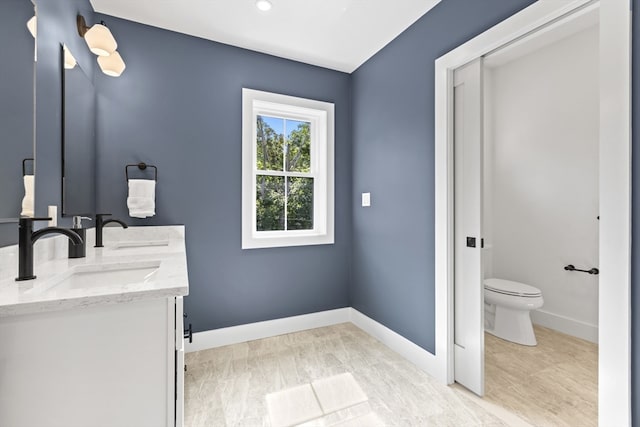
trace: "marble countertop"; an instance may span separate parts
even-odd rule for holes
[[[0,317],[59,310],[105,304],[114,304],[148,298],[174,297],[187,295],[189,290],[184,233],[184,226],[151,226],[127,228],[105,227],[103,235],[104,248],[94,248],[94,229],[87,229],[87,246],[85,258],[71,259],[67,257],[67,237],[61,236],[40,239],[34,246],[34,273],[37,279],[19,282],[15,281],[17,270],[17,245],[0,248]],[[154,273],[144,278],[118,283],[117,279],[107,284],[88,280],[82,281],[82,272],[142,268],[154,268]],[[73,286],[58,286],[75,273],[76,277]]]

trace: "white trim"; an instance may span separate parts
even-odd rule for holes
[[[601,425],[625,426],[631,424],[630,367],[630,226],[631,222],[630,201],[630,140],[630,91],[631,87],[630,56],[631,13],[629,1],[603,1],[600,5],[601,102],[600,135],[601,140],[600,181],[600,254],[599,371],[599,421]],[[436,361],[447,383],[453,383],[452,298],[452,199],[451,84],[453,70],[538,28],[591,3],[587,0],[558,1],[554,0],[540,0],[435,61],[435,281]]]
[[[631,424],[631,316],[630,308],[631,254],[631,41],[631,13],[629,1],[605,1],[601,2],[600,19],[600,163],[600,205],[600,243],[599,262],[600,266],[599,291],[599,366],[598,385],[600,425],[623,426]]]
[[[185,352],[192,352],[229,345],[265,338],[347,322],[350,322],[350,307],[332,310],[253,323],[194,333],[192,343],[186,343]]]
[[[595,343],[598,343],[598,325],[595,325],[580,321],[572,318],[549,312],[545,310],[535,310],[530,312],[533,323],[542,326],[576,337]]]
[[[351,322],[355,325],[375,338],[385,345],[405,358],[433,377],[438,379],[439,373],[439,367],[436,363],[436,358],[433,354],[385,326],[361,313],[357,310],[351,307]]]
[[[334,173],[335,129],[334,104],[326,102],[242,88],[243,103],[242,156],[242,249],[328,244],[334,244]],[[257,231],[255,206],[256,194],[256,175],[309,177],[314,179],[313,230],[265,231]],[[311,169],[309,173],[279,171],[257,171],[256,166],[256,151],[255,147],[256,119],[259,114],[305,121],[311,124]]]
[[[432,376],[437,378],[438,372],[438,366],[434,365],[435,356],[426,350],[376,321],[370,318],[351,307],[343,308],[242,325],[200,332],[193,334],[193,343],[186,343],[185,352],[192,352],[251,341],[291,333],[348,322],[352,323]]]

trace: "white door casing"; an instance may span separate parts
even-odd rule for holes
[[[480,396],[484,395],[484,323],[481,244],[482,240],[481,220],[482,206],[483,100],[482,57],[454,71],[454,100],[454,258],[454,368],[455,380]]]
[[[453,308],[454,251],[453,246],[453,70],[540,28],[591,7],[599,7],[600,21],[600,212],[600,272],[599,335],[599,425],[631,426],[630,279],[630,256],[631,122],[631,10],[629,0],[599,2],[590,0],[540,0],[436,60],[435,69],[435,286],[436,351],[433,374],[443,382],[452,383],[454,379]]]

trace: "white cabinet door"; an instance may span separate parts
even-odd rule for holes
[[[482,59],[478,59],[456,70],[454,74],[454,207],[455,222],[454,235],[454,253],[455,257],[454,274],[454,372],[455,380],[480,396],[484,395],[484,306],[481,257],[482,235],[481,225],[482,201],[483,106]]]
[[[169,305],[174,313],[174,298],[163,298],[69,310],[0,318],[0,426],[25,427],[37,426],[42,427],[153,427],[174,425],[174,378],[175,320],[171,318],[171,336],[167,330]]]
[[[175,423],[176,427],[182,427],[184,423],[184,342],[183,333],[184,329],[183,304],[183,298],[178,296],[175,300],[175,342],[176,354],[175,377]]]

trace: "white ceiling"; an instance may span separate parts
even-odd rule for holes
[[[438,3],[440,0],[272,0],[273,8],[267,12],[261,12],[255,6],[255,0],[90,0],[96,12],[252,50],[345,72],[352,72]]]

